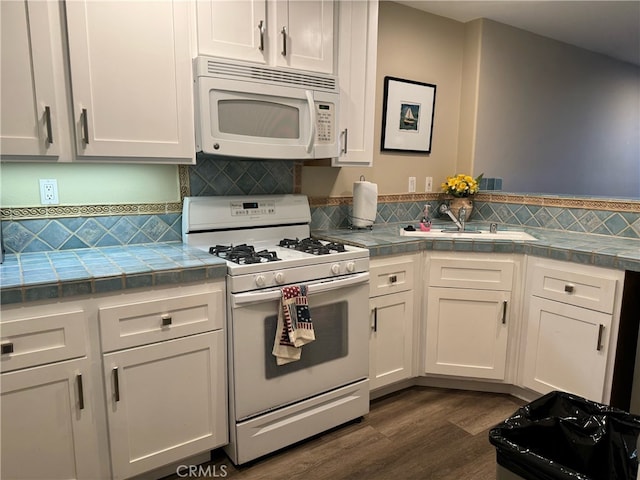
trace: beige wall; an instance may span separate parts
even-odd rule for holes
[[[378,184],[379,194],[408,193],[408,176],[417,177],[417,192],[424,192],[426,175],[433,177],[434,191],[438,191],[440,183],[449,175],[455,174],[458,167],[458,149],[465,26],[461,23],[387,1],[381,1],[379,13],[376,102],[373,167],[369,168],[351,167],[334,168],[330,167],[304,166],[302,176],[302,193],[312,196],[330,196],[351,195],[354,182],[363,174],[367,180]],[[437,85],[434,123],[431,154],[381,152],[380,147],[384,76],[391,76]]]

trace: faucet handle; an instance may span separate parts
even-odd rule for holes
[[[464,222],[466,219],[466,215],[467,211],[465,207],[461,207],[459,210],[458,215],[459,221]]]

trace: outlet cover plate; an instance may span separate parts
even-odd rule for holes
[[[40,179],[40,189],[41,205],[55,205],[59,204],[58,190],[57,179]]]

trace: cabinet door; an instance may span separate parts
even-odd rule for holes
[[[370,355],[370,388],[373,389],[412,377],[413,310],[413,293],[409,291],[377,297],[370,300],[371,320]]]
[[[92,392],[89,374],[89,360],[80,359],[2,374],[1,417],[2,452],[1,477],[8,479],[52,479],[101,478],[105,476],[99,469],[100,464],[96,436],[96,428],[91,402],[88,397]]]
[[[371,166],[373,161],[376,73],[377,45],[378,0],[366,1],[368,2],[344,1],[338,3],[339,13],[338,18],[339,30],[338,53],[338,74],[341,96],[339,125],[341,146],[339,157],[332,160],[332,166]]]
[[[334,69],[333,61],[334,39],[333,31],[334,13],[333,0],[311,0],[307,1],[293,0],[276,0],[275,5],[275,15],[270,33],[273,39],[278,39],[273,44],[276,49],[274,63],[279,66],[326,73],[333,73]]]
[[[220,330],[103,355],[103,364],[107,386],[107,409],[113,473],[115,478],[127,478],[217,447],[227,443],[228,439],[227,415],[226,370],[224,343],[224,332]]]
[[[556,390],[561,390],[576,394],[598,402],[602,402],[607,359],[609,330],[611,323],[611,315],[537,297],[531,297],[528,315],[523,380],[524,386],[543,394]]]
[[[499,291],[430,287],[428,290],[426,336],[426,372],[430,373],[503,380],[505,376],[509,319],[508,303],[511,292]]]
[[[197,0],[197,22],[198,54],[218,56],[262,63],[266,63],[268,48],[266,26],[266,0]]]
[[[49,12],[57,6],[54,2],[24,1],[0,1],[0,96],[2,100],[0,123],[0,151],[2,155],[57,156],[59,152],[58,145],[58,109],[56,105],[50,28]]]
[[[195,157],[194,129],[188,18],[188,1],[132,1],[97,2],[86,0],[66,2],[74,123],[76,130],[76,150],[79,157],[140,157],[192,163]]]

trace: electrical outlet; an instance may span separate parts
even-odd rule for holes
[[[433,177],[426,177],[425,182],[425,192],[432,192],[433,188]]]
[[[416,190],[416,177],[409,177],[408,187],[408,191],[411,192],[415,192]]]
[[[57,179],[40,179],[40,189],[41,205],[55,205],[59,204],[58,190]]]

